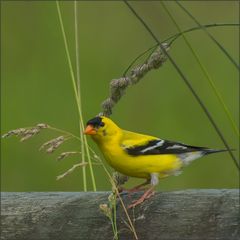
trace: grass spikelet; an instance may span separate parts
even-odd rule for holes
[[[19,136],[23,134],[26,130],[25,128],[18,128],[20,129],[11,130],[6,133],[2,135],[2,138],[7,138],[13,136]]]
[[[65,177],[74,171],[76,168],[85,166],[89,163],[83,162],[85,163],[81,163],[75,164],[71,167],[73,168],[68,169],[67,171],[62,174],[56,177],[58,178],[55,179],[59,180]]]
[[[64,136],[60,136],[58,137],[53,139],[43,144],[39,149],[40,151],[44,149],[46,149],[46,152],[49,153],[53,153],[66,139],[65,140]]]
[[[36,127],[34,127],[32,128],[27,130],[20,134],[22,135],[19,135],[23,137],[19,140],[22,142],[34,136],[40,132],[40,129]]]
[[[158,47],[142,65],[137,66],[131,70],[129,76],[127,76],[121,77],[117,79],[113,79],[110,83],[110,96],[102,102],[102,105],[103,111],[99,113],[99,115],[110,116],[112,113],[112,109],[125,93],[126,89],[130,86],[138,83],[143,77],[145,75],[152,69],[156,69],[162,66],[163,64],[167,59],[166,52],[169,51],[170,47],[167,43],[162,43],[162,48]],[[165,52],[162,50],[163,47],[165,51]]]
[[[40,123],[36,125],[38,126],[37,127],[41,129],[44,129],[49,128],[49,125],[44,123]]]
[[[60,154],[57,158],[58,162],[59,161],[63,159],[66,158],[71,155],[77,154],[81,154],[81,152],[74,151],[70,151],[68,152],[64,152]]]
[[[48,125],[44,123],[39,123],[41,124],[38,124],[34,127],[20,128],[8,131],[6,134],[2,135],[2,138],[5,138],[13,136],[21,137],[20,141],[22,142],[34,136],[39,133],[42,129],[45,129],[49,127]]]
[[[107,204],[100,204],[99,207],[103,214],[107,217],[111,219],[112,217],[112,211]]]

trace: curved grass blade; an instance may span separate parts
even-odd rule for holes
[[[184,31],[173,35],[167,38],[160,43],[162,43],[170,41],[169,44],[170,47],[183,33],[188,33],[194,31],[203,29],[201,27],[197,26],[198,27],[194,27],[184,30]],[[133,65],[136,61],[148,52],[154,49],[159,45],[157,44],[155,44],[155,45],[149,48],[143,52],[138,55],[129,65],[125,71],[124,70],[123,76],[127,76],[126,75],[129,70]],[[240,26],[240,24],[236,23],[212,23],[214,24],[209,24],[203,25],[203,27],[208,28],[218,27],[231,26]]]
[[[238,70],[240,70],[240,66],[237,63],[233,58],[219,42],[213,37],[203,25],[201,25],[199,21],[184,7],[183,6],[179,1],[175,1],[178,6],[195,22],[212,40],[226,56],[233,64]]]
[[[193,88],[191,84],[187,78],[183,73],[179,67],[173,59],[168,53],[162,45],[161,42],[155,35],[146,23],[138,14],[128,2],[124,0],[124,2],[131,11],[142,24],[146,29],[152,37],[159,45],[164,53],[168,58],[176,70],[195,98],[207,116],[209,120],[219,136],[229,153],[234,163],[239,170],[239,166],[237,160],[233,154],[224,137],[220,130],[216,124],[210,113],[204,104],[201,99]]]
[[[235,134],[239,137],[239,130],[232,117],[230,112],[223,99],[221,95],[217,89],[210,75],[205,67],[200,60],[200,58],[186,37],[184,33],[182,33],[183,38],[185,42],[191,51],[193,55],[198,63],[201,69],[212,89],[217,98],[225,113],[232,127]],[[181,32],[181,28],[180,27],[166,6],[163,2],[160,2],[162,6],[165,10],[176,27],[178,29],[179,33]]]

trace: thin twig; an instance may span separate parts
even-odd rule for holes
[[[238,163],[237,159],[236,159],[226,141],[220,130],[213,119],[210,113],[204,104],[201,99],[195,91],[192,86],[188,79],[186,77],[173,59],[168,53],[165,49],[161,42],[155,35],[149,27],[145,22],[137,13],[128,2],[124,0],[124,2],[135,16],[136,16],[146,29],[153,38],[159,45],[161,49],[165,54],[176,70],[195,98],[205,113],[211,123],[222,141],[229,153],[234,163],[238,169],[240,169]]]
[[[87,165],[89,163],[84,162],[86,163],[81,163],[83,162],[76,164],[75,164],[69,169],[65,172],[62,174],[58,176],[57,175],[57,180],[59,180],[65,177],[71,173],[77,168],[79,167],[83,167]]]

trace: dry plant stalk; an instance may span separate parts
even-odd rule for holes
[[[110,116],[112,113],[112,109],[124,94],[128,86],[133,85],[139,82],[147,72],[148,73],[150,70],[159,68],[166,61],[167,57],[163,52],[159,46],[142,65],[137,66],[131,70],[129,76],[118,78],[120,79],[113,79],[110,84],[110,96],[102,103],[103,111],[100,115]],[[44,123],[39,123],[35,127],[25,128],[19,128],[8,132],[1,137],[5,138],[13,136],[21,137],[20,142],[24,141],[38,134],[42,129],[51,128],[50,126]],[[50,140],[42,145],[39,150],[44,150],[48,153],[52,153],[67,140],[72,137],[66,136],[60,136]],[[114,183],[117,187],[123,185],[128,179],[128,177],[123,175],[116,172],[113,176]],[[73,172],[76,168],[81,167],[87,165],[87,163],[80,163],[74,165],[64,173],[58,176],[57,180],[61,179]],[[61,160],[71,155],[81,153],[76,151],[63,152],[58,156],[57,160]],[[162,44],[166,51],[168,51],[170,46],[166,43]],[[101,159],[94,153],[93,158],[99,161]],[[115,192],[113,187],[112,191]]]
[[[109,204],[100,204],[99,207],[101,211],[102,211],[105,216],[111,219],[112,217],[112,209],[109,209],[111,208],[107,205]]]
[[[167,59],[167,57],[161,49],[159,46],[142,65],[137,66],[131,70],[129,76],[122,77],[118,79],[113,79],[110,83],[110,95],[107,99],[103,101],[102,105],[103,111],[99,115],[109,116],[112,114],[112,110],[115,105],[120,99],[124,94],[127,87],[131,85],[137,84],[143,77],[146,74],[151,70],[154,69],[158,69]],[[167,52],[170,48],[167,43],[163,43],[162,45]]]
[[[52,127],[44,123],[40,123],[33,127],[20,128],[8,131],[6,134],[2,135],[2,138],[5,138],[13,136],[21,137],[20,141],[22,142],[38,134],[42,129],[46,129],[47,128],[51,130],[53,130],[64,133],[67,135],[65,136],[59,136],[44,143],[39,149],[40,150],[44,150],[48,153],[52,153],[59,147],[67,140],[71,138],[77,138],[72,134],[67,132],[56,128],[52,128]],[[80,164],[76,164],[64,173],[63,174],[58,176],[57,179],[58,180],[68,175],[72,172],[78,167],[87,165],[87,163],[82,164],[81,162]],[[75,154],[79,154],[81,152],[74,151],[70,151],[68,152],[64,152],[59,155],[57,159],[57,160],[61,160],[71,155]]]
[[[81,163],[75,164],[71,167],[73,168],[68,169],[66,172],[56,177],[58,178],[55,179],[59,180],[63,178],[73,172],[76,168],[85,166],[89,163],[83,162],[85,163]]]
[[[99,113],[100,117],[102,115],[109,117],[112,113],[112,109],[125,93],[125,89],[126,90],[128,86],[136,84],[151,70],[153,69],[157,69],[162,66],[165,61],[167,60],[167,56],[166,55],[162,50],[160,46],[159,46],[142,65],[137,66],[131,70],[129,76],[125,76],[118,79],[113,79],[110,83],[110,96],[105,100],[104,100],[102,104],[103,112]],[[120,187],[126,182],[127,182],[129,177],[126,176],[117,172],[116,171],[113,175],[113,179],[116,185],[116,187]],[[163,46],[166,51],[169,51],[170,47],[167,43],[162,43],[162,48]]]
[[[69,152],[64,152],[60,154],[57,158],[58,162],[59,161],[70,156],[71,155],[77,154],[81,154],[81,152],[73,151]]]
[[[8,131],[6,134],[2,135],[2,138],[6,138],[12,136],[14,136],[21,137],[20,141],[22,142],[34,136],[39,133],[42,129],[45,129],[49,127],[48,125],[44,123],[39,123],[41,124],[37,124],[35,127],[27,128],[20,128]]]

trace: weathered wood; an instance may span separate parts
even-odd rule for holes
[[[52,239],[63,240],[71,240],[76,239],[83,240],[90,239],[105,240],[114,239],[110,222],[99,210],[99,204],[107,203],[107,198],[109,193],[104,192],[90,193],[66,192],[33,192],[31,193],[2,193],[1,225],[1,239],[8,240],[13,240],[17,239],[26,240],[48,240]],[[194,190],[170,192],[159,192],[152,198],[133,210],[129,210],[129,214],[134,223],[139,239],[150,240],[195,239],[215,239],[234,240],[240,239],[239,220],[239,192],[236,188],[227,190]],[[120,203],[117,207],[118,217],[118,226],[120,238],[124,240],[130,239],[134,239],[132,234],[125,223],[126,217],[122,209]],[[131,200],[127,195],[123,196],[125,204],[129,204]],[[131,199],[137,198],[140,194],[134,194]]]

